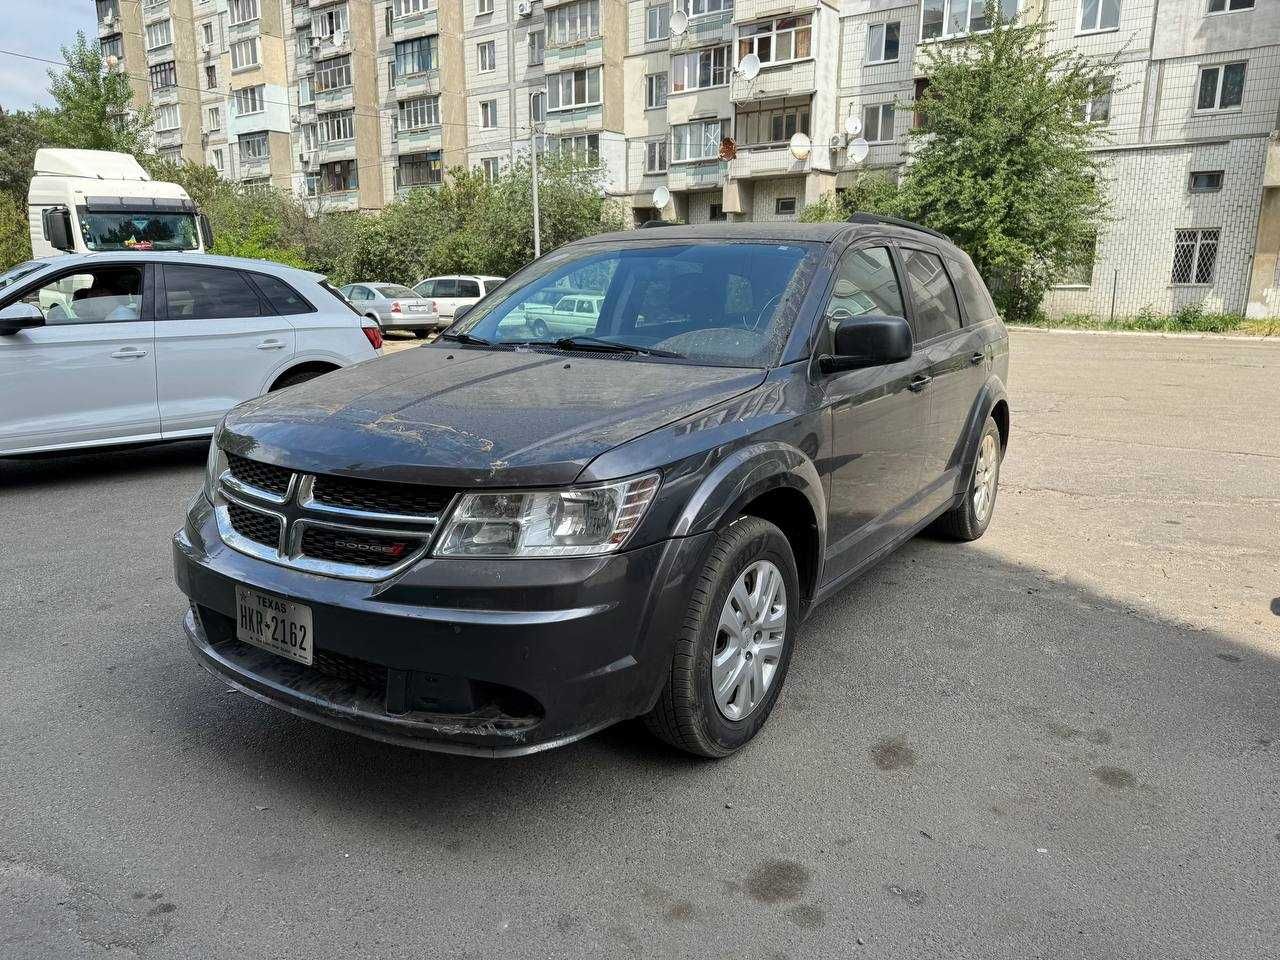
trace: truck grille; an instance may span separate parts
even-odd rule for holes
[[[371,581],[385,579],[427,554],[441,515],[451,501],[454,492],[434,487],[306,474],[228,454],[226,472],[218,479],[215,512],[222,538],[231,548],[270,562],[328,576]],[[281,516],[287,526],[281,550]]]

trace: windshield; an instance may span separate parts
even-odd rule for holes
[[[418,294],[413,290],[404,286],[392,284],[387,284],[383,285],[379,285],[375,288],[383,297],[392,298],[417,298]]]
[[[515,343],[575,337],[599,338],[620,345],[671,353],[698,364],[763,367],[778,361],[819,259],[820,246],[805,243],[729,242],[720,241],[652,242],[632,241],[583,247],[548,255],[466,315],[450,333],[465,334],[494,343]]]
[[[198,234],[194,215],[182,213],[107,213],[82,211],[79,215],[81,231],[87,249],[94,251],[138,250],[143,251],[177,251],[198,249]]]
[[[0,290],[45,267],[47,263],[36,261],[28,261],[14,266],[0,274]]]

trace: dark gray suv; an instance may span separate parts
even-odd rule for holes
[[[263,701],[343,729],[418,748],[511,756],[565,744],[624,718],[641,717],[658,736],[697,755],[723,756],[746,744],[766,721],[782,688],[799,628],[812,608],[928,524],[961,541],[980,537],[990,522],[1009,428],[1006,330],[969,258],[939,234],[902,222],[860,215],[842,224],[676,226],[605,235],[567,245],[531,264],[458,320],[439,342],[341,371],[237,407],[217,430],[205,482],[173,544],[177,582],[192,603],[185,628],[196,660],[229,684]],[[592,330],[556,339],[536,336],[537,309],[555,289],[593,292],[601,306]]]

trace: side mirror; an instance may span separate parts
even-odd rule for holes
[[[884,315],[870,314],[855,317],[844,310],[837,310],[829,318],[837,322],[834,334],[834,355],[819,356],[819,368],[825,373],[890,364],[911,358],[914,340],[909,326],[904,318]]]
[[[66,207],[46,207],[42,212],[42,220],[45,239],[56,249],[63,251],[70,251],[74,250],[70,213]]]
[[[203,212],[198,215],[198,225],[203,248],[206,253],[212,252],[212,247],[214,238],[212,228],[208,218]]]
[[[45,325],[45,317],[39,308],[32,304],[20,301],[11,304],[0,310],[0,335],[6,336],[15,334],[21,330]]]
[[[464,315],[472,309],[473,304],[467,304],[465,305],[460,305],[455,308],[453,319],[456,322],[461,319]]]

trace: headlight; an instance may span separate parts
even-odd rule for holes
[[[651,475],[595,486],[542,491],[486,492],[464,494],[452,513],[434,553],[441,556],[496,557],[537,557],[598,555],[618,551],[638,525],[659,487],[660,475]]]
[[[204,496],[212,503],[214,499],[214,494],[218,478],[227,468],[227,461],[225,455],[218,446],[215,435],[211,440],[207,459],[204,483]]]

